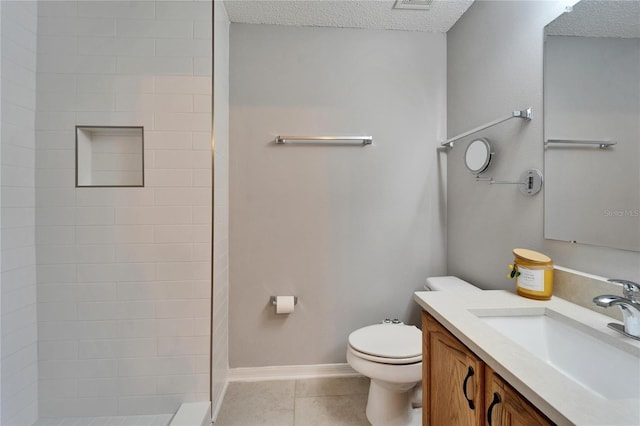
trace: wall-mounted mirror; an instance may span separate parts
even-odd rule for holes
[[[489,166],[493,157],[494,152],[490,143],[486,138],[478,138],[470,142],[465,151],[465,165],[472,173],[477,175],[485,171]]]
[[[544,61],[545,191],[545,238],[630,250],[640,252],[640,1],[600,1],[582,0],[573,7],[573,11],[565,13],[545,27]]]

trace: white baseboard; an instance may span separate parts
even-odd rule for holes
[[[346,363],[338,364],[295,365],[287,366],[273,366],[259,367],[233,368],[229,370],[228,378],[229,382],[242,382],[255,381],[278,380],[287,380],[328,377],[356,377],[361,375],[354,370]]]

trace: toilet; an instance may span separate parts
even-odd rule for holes
[[[371,379],[366,409],[366,417],[373,426],[404,426],[421,424],[421,412],[422,344],[422,333],[416,326],[404,324],[397,320],[386,320],[382,323],[364,327],[354,331],[348,336],[347,355],[347,362],[354,370]],[[428,277],[424,287],[425,291],[482,291],[476,287],[456,277]]]

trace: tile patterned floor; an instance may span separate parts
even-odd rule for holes
[[[369,379],[362,377],[351,377],[349,378],[331,378],[253,382],[234,382],[230,383],[214,426],[368,426],[365,409],[369,385]]]
[[[362,377],[334,378],[251,382],[234,382],[229,384],[220,412],[214,426],[369,426],[365,413],[365,409],[369,385],[369,379]],[[149,415],[147,416],[123,416],[68,418],[47,418],[38,420],[33,426],[167,426],[173,415]]]

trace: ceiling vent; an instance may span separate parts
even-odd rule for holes
[[[396,1],[393,7],[395,9],[400,9],[421,10],[429,10],[431,4],[433,0],[396,0]]]

